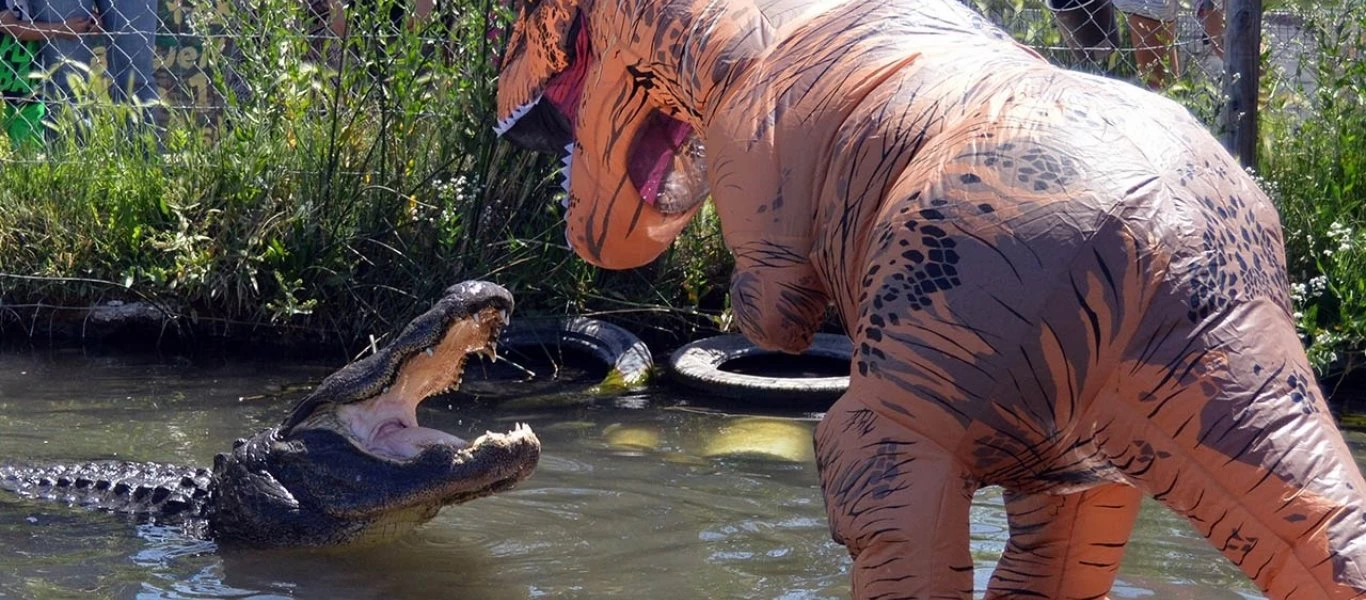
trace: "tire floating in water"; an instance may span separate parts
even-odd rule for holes
[[[649,383],[654,366],[652,354],[644,342],[626,329],[608,322],[586,317],[563,317],[551,319],[529,319],[510,323],[501,334],[498,343],[500,349],[516,350],[525,353],[533,349],[566,349],[584,354],[608,366],[608,375],[596,387],[597,391],[621,391],[639,388]]]
[[[827,407],[841,396],[849,387],[848,373],[852,359],[852,343],[846,335],[817,333],[811,347],[798,356],[761,349],[740,334],[729,334],[702,339],[683,346],[673,352],[669,360],[670,379],[693,389],[733,399],[768,404],[775,406],[820,404]]]

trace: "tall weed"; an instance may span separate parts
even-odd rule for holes
[[[1315,86],[1285,90],[1270,110],[1263,111],[1260,172],[1279,207],[1285,229],[1288,261],[1294,286],[1292,292],[1298,323],[1316,367],[1323,372],[1339,372],[1357,366],[1366,336],[1366,36],[1366,5],[1354,1],[1319,9],[1306,22],[1306,33],[1315,43],[1303,68],[1310,70]]]

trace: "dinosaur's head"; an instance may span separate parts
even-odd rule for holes
[[[482,281],[453,285],[433,308],[413,320],[383,349],[332,374],[296,406],[280,427],[268,429],[236,444],[232,452],[218,455],[213,466],[216,484],[209,508],[214,537],[226,543],[242,542],[255,546],[316,546],[387,541],[434,517],[441,508],[509,489],[532,473],[539,459],[540,443],[528,427],[518,425],[505,434],[487,433],[469,442],[445,432],[420,426],[415,412],[420,401],[458,386],[468,354],[490,352],[514,305],[511,295],[501,287]]]
[[[652,90],[651,75],[640,70],[641,58],[657,51],[650,40],[626,33],[642,25],[611,3],[596,3],[601,13],[594,15],[594,0],[517,0],[512,4],[517,13],[500,64],[497,132],[522,147],[563,155],[567,212],[567,238],[578,254],[591,263],[607,268],[631,268],[651,262],[672,243],[708,195],[701,145],[690,120],[669,96]],[[595,31],[612,30],[600,37]]]

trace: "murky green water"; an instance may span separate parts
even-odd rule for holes
[[[543,460],[535,476],[514,492],[447,509],[431,524],[394,545],[360,551],[313,553],[284,551],[223,553],[172,528],[139,525],[113,516],[19,500],[0,492],[0,597],[192,598],[843,598],[848,596],[848,556],[829,540],[813,464],[709,457],[728,441],[716,432],[754,424],[740,416],[695,410],[675,395],[649,394],[606,400],[591,405],[448,409],[437,399],[419,414],[425,424],[463,435],[503,427],[514,421],[530,422],[544,444]],[[277,421],[294,396],[240,400],[284,384],[318,379],[331,370],[328,366],[292,366],[280,361],[203,366],[168,360],[98,358],[76,353],[0,352],[0,458],[111,458],[206,464],[233,439]],[[1257,598],[1253,588],[1182,521],[1151,504],[1146,507],[1122,568],[1116,598]],[[972,527],[979,590],[983,588],[1006,537],[1006,520],[997,489],[979,494]],[[763,427],[795,427],[798,436],[809,436],[814,416],[797,414]]]

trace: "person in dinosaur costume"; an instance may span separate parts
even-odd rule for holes
[[[974,582],[968,530],[970,499],[984,484],[1004,487],[1011,534],[986,597],[1101,598],[1109,592],[1144,493],[1179,512],[1272,598],[1366,598],[1366,484],[1322,398],[1293,325],[1279,216],[1257,184],[1191,115],[1176,104],[1129,84],[1059,69],[953,0],[521,0],[500,63],[497,132],[526,147],[566,153],[567,237],[576,254],[596,265],[617,270],[647,264],[667,248],[710,193],[735,264],[730,300],[741,331],[763,347],[796,353],[806,347],[831,303],[855,344],[850,387],[817,427],[815,449],[832,535],[853,555],[852,586],[856,598],[971,597]]]

